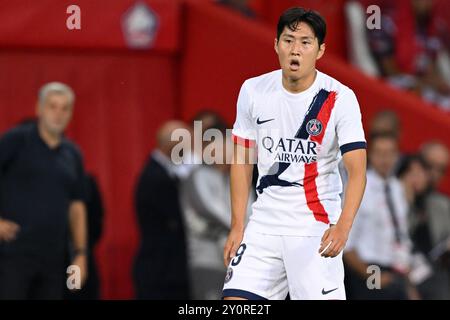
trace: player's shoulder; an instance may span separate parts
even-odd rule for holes
[[[245,88],[248,92],[256,94],[266,94],[278,90],[280,84],[282,79],[281,68],[280,70],[276,70],[254,77],[248,79],[244,81],[242,87]]]
[[[338,80],[325,73],[318,71],[318,75],[320,78],[320,86],[324,89],[331,92],[336,92],[337,98],[338,99],[341,97],[347,96],[354,95],[354,94],[353,90]]]

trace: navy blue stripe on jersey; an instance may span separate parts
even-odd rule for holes
[[[309,135],[306,129],[306,126],[310,120],[315,119],[316,119],[324,103],[328,97],[330,93],[330,92],[324,89],[321,89],[316,95],[313,99],[302,124],[297,132],[295,136],[295,138],[306,139],[304,140],[308,139]]]
[[[340,147],[341,153],[343,155],[347,152],[359,149],[366,149],[367,147],[367,146],[366,142],[362,141],[358,141],[360,142],[354,142],[345,144]]]
[[[275,186],[281,186],[285,187],[292,186],[303,186],[299,183],[295,182],[288,182],[290,181],[280,179],[279,177],[290,165],[290,163],[280,162],[275,162],[268,171],[271,172],[276,171],[276,174],[265,175],[260,178],[258,186],[256,188],[260,195],[266,187],[277,185]]]
[[[268,299],[248,291],[237,289],[226,289],[224,290],[223,291],[223,298],[228,297],[237,297],[244,298],[250,300],[268,300]]]

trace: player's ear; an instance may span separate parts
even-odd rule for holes
[[[325,43],[322,43],[319,47],[318,55],[317,56],[316,60],[318,60],[322,57],[325,52],[326,47]]]
[[[279,53],[278,48],[278,40],[279,39],[275,38],[274,43],[274,48],[276,53],[278,54]]]

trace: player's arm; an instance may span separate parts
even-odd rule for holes
[[[350,230],[359,207],[364,193],[366,182],[366,149],[357,149],[344,153],[343,158],[344,164],[348,174],[348,181],[344,196],[344,203],[342,212],[337,224],[329,228],[324,234],[319,252],[325,257],[335,257],[342,251],[347,241]]]
[[[230,181],[231,203],[232,214],[231,223],[231,229],[224,248],[224,260],[225,266],[228,266],[229,262],[236,254],[236,252],[242,240],[245,226],[245,218],[249,194],[252,181],[253,165],[253,153],[254,149],[245,147],[238,144],[234,144],[234,149],[230,173]]]
[[[77,265],[80,269],[81,275],[81,283],[84,283],[87,277],[87,214],[86,207],[83,201],[76,200],[71,202],[69,209],[69,222],[73,246],[74,246],[75,256],[72,263],[73,265]]]

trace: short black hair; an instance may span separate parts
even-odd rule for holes
[[[311,10],[307,10],[301,7],[293,7],[283,12],[279,19],[277,27],[277,39],[278,41],[285,27],[288,27],[291,31],[295,31],[299,23],[303,22],[309,25],[312,29],[315,35],[318,39],[319,46],[324,43],[325,38],[326,34],[326,23],[324,19],[318,12]]]
[[[400,160],[399,164],[396,171],[396,175],[398,178],[402,178],[411,168],[411,167],[414,163],[418,163],[425,171],[428,167],[426,163],[422,157],[418,154],[408,154],[403,156]]]
[[[206,119],[204,118],[211,118],[212,120],[211,126],[207,127],[203,127],[203,131],[205,131],[210,128],[216,128],[220,129],[224,127],[227,128],[227,123],[220,114],[215,111],[211,109],[202,109],[193,116],[195,117],[192,118],[190,123],[193,125],[194,121],[202,121]]]

